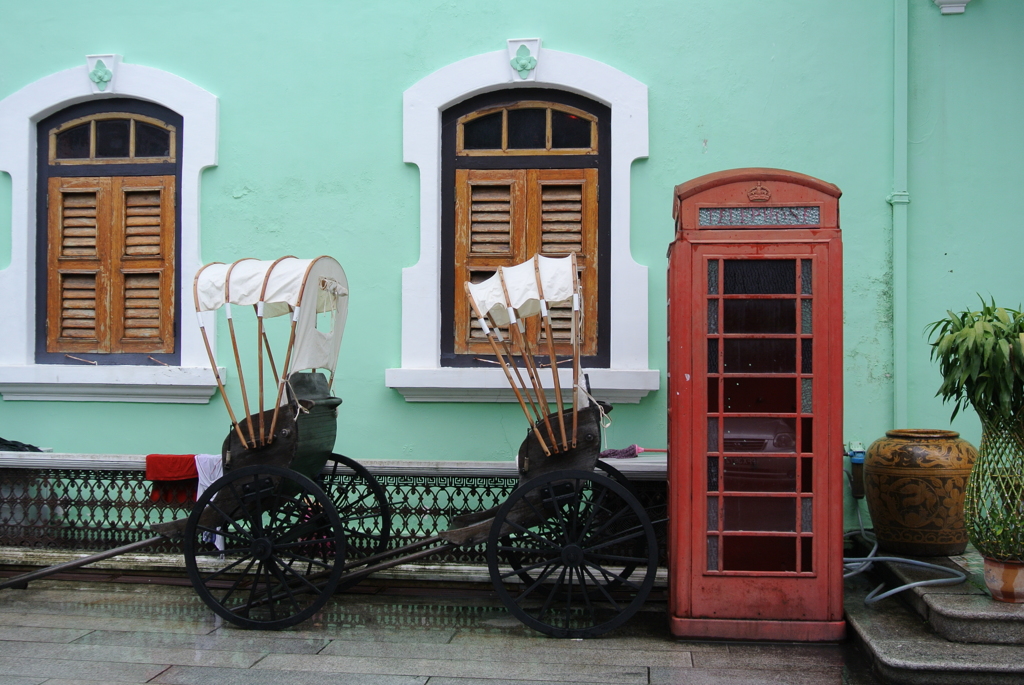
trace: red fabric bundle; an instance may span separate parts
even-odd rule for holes
[[[162,500],[168,503],[177,503],[181,504],[194,501],[198,482],[198,472],[196,468],[194,455],[181,455],[151,454],[146,456],[146,479],[154,482],[150,498],[155,502]]]
[[[198,478],[198,472],[195,465],[195,454],[183,455],[151,454],[146,456],[146,479],[154,481],[171,481]]]

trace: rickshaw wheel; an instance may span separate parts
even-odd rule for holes
[[[598,460],[595,464],[595,469],[599,470],[627,489],[639,501],[639,496],[629,479],[620,471],[603,460]],[[512,568],[516,570],[519,578],[525,583],[530,584],[535,580],[534,575],[523,569],[523,564],[518,554],[514,552],[504,552],[504,561]],[[620,575],[623,579],[629,577],[638,564],[632,564],[625,564]],[[610,582],[607,587],[614,588],[620,585],[621,581],[616,579]],[[635,543],[642,546],[643,541],[639,539]],[[644,554],[641,547],[638,551],[640,555]]]
[[[590,472],[573,470],[544,474],[523,484],[499,507],[489,537],[487,554],[490,577],[497,593],[511,613],[528,626],[553,637],[579,638],[594,637],[619,627],[639,610],[652,588],[657,568],[657,545],[653,525],[637,498],[624,486],[607,477]],[[520,569],[511,568],[504,558],[510,553],[520,560]],[[530,574],[531,582],[522,581],[522,572]],[[623,572],[632,565],[632,574]]]
[[[304,621],[324,606],[337,586],[344,567],[345,541],[342,523],[331,500],[313,481],[289,469],[264,465],[254,465],[235,470],[214,482],[199,498],[187,522],[184,534],[184,559],[190,579],[198,595],[217,614],[242,628],[281,629]],[[220,551],[215,538],[220,535],[224,549]]]
[[[346,541],[346,561],[350,563],[385,551],[390,540],[391,510],[384,489],[372,474],[359,462],[339,454],[330,454],[325,470],[318,479],[324,490],[333,502],[341,521]],[[347,579],[343,576],[336,591],[344,590],[358,583],[363,578]],[[354,473],[348,474],[341,469],[349,469]]]
[[[601,471],[606,475],[627,489],[635,497],[639,500],[639,496],[632,483],[621,471],[614,467],[609,463],[603,460],[598,460],[595,464],[595,468]]]

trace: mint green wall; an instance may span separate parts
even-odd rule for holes
[[[910,298],[909,338],[911,395],[910,420],[915,426],[948,427],[951,408],[932,397],[940,384],[937,369],[928,360],[928,349],[924,326],[945,315],[945,311],[972,308],[979,304],[977,293],[1005,306],[1018,307],[1024,302],[1024,285],[1020,254],[1024,193],[1020,192],[1024,178],[1024,128],[1020,124],[1024,101],[1024,43],[1020,39],[1024,10],[1022,3],[972,2],[965,14],[947,21],[928,16],[927,8],[912,5],[911,66],[909,204]],[[977,446],[981,427],[973,412],[957,418],[954,427]]]
[[[540,36],[545,48],[577,53],[618,68],[649,86],[650,158],[633,164],[632,249],[635,260],[650,267],[650,366],[665,369],[665,249],[673,237],[672,186],[705,173],[743,166],[782,167],[816,176],[840,186],[845,255],[846,439],[870,442],[892,426],[891,211],[885,199],[892,189],[893,5],[889,0],[766,2],[702,0],[642,3],[523,0],[517,3],[405,0],[388,3],[308,2],[289,4],[184,0],[157,9],[138,2],[85,3],[0,1],[0,98],[50,73],[83,63],[85,54],[115,52],[130,62],[171,71],[220,97],[219,166],[204,172],[201,238],[204,261],[330,253],[346,267],[353,294],[337,389],[342,398],[337,450],[358,458],[506,459],[525,435],[525,420],[516,404],[410,404],[384,385],[384,369],[400,365],[400,270],[419,260],[419,170],[402,162],[402,91],[436,69],[474,54],[505,49],[505,39]],[[911,336],[948,306],[969,305],[976,290],[1014,301],[1015,278],[1011,265],[1014,244],[978,240],[981,228],[1008,242],[1022,174],[1013,163],[1023,138],[1014,118],[1021,103],[1021,6],[977,0],[962,17],[941,17],[931,0],[911,0]],[[216,452],[227,428],[227,415],[217,397],[210,405],[0,402],[0,435],[72,452]],[[634,405],[616,406],[608,444],[665,446],[665,391]],[[930,398],[937,383],[922,339],[911,339],[911,422],[945,427],[947,411]],[[9,180],[0,179],[0,266],[9,250]],[[226,335],[221,336],[219,356],[230,359]]]

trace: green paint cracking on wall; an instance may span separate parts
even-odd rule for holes
[[[112,78],[112,73],[106,66],[102,60],[98,60],[95,65],[93,70],[89,74],[90,80],[95,83],[100,91],[105,91],[108,83]]]
[[[537,66],[537,59],[531,55],[529,48],[525,45],[520,45],[516,53],[516,57],[511,60],[511,65],[519,74],[522,79],[526,79],[531,71]]]

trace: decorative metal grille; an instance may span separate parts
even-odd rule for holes
[[[142,470],[120,469],[107,470],[87,469],[0,468],[0,546],[75,551],[101,551],[150,537],[149,525],[188,517],[192,507],[190,502],[154,501],[151,496],[153,484],[145,479]],[[446,530],[454,516],[481,511],[501,505],[518,483],[513,477],[429,475],[377,475],[391,507],[392,549]],[[666,507],[665,481],[632,481],[632,485],[653,520],[664,518]],[[486,564],[485,544],[474,548],[458,548],[429,558],[429,563]],[[154,544],[147,552],[182,554],[181,543],[168,540]],[[658,526],[661,565],[665,565],[664,525]],[[338,485],[350,475],[337,474]],[[336,483],[328,477],[326,484],[329,488]]]
[[[725,207],[699,208],[699,226],[777,226],[818,225],[820,221],[820,207],[815,206],[807,207]]]

